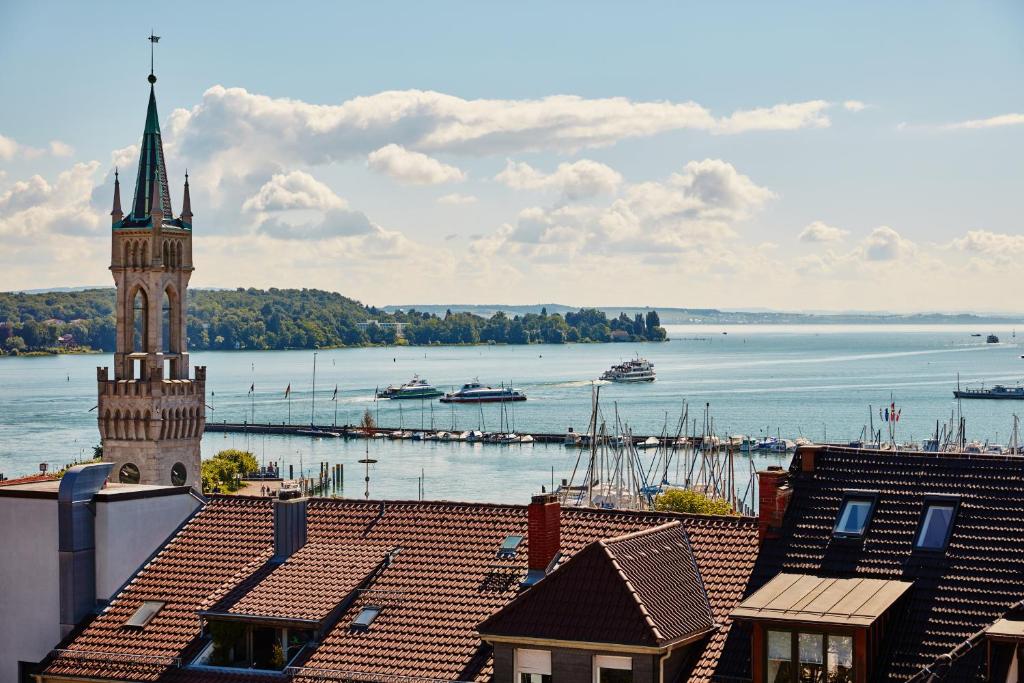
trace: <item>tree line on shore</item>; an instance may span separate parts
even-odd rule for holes
[[[655,310],[630,317],[624,313],[612,318],[593,308],[564,314],[542,312],[510,316],[499,312],[488,318],[470,313],[447,311],[443,316],[414,310],[391,312],[362,304],[336,293],[312,289],[240,289],[232,290],[189,290],[187,329],[189,347],[194,350],[236,350],[301,349],[388,344],[513,344],[666,340],[666,333]],[[50,352],[75,350],[113,351],[116,343],[115,290],[92,289],[79,291],[36,293],[0,293],[0,353]]]

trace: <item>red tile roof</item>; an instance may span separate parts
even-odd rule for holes
[[[207,612],[207,616],[268,618],[321,622],[350,594],[371,577],[372,573],[381,567],[392,547],[375,543],[343,544],[318,542],[307,544],[281,564],[268,563]]]
[[[555,571],[481,624],[478,631],[485,635],[539,638],[553,640],[659,647],[683,639],[706,634],[714,628],[713,616],[685,531],[678,520],[616,538],[591,543]]]
[[[319,678],[394,676],[454,680],[490,680],[491,650],[477,637],[476,626],[516,596],[526,568],[528,538],[521,544],[514,562],[497,560],[496,551],[507,534],[527,535],[527,506],[434,502],[370,502],[315,498],[309,502],[308,544],[313,547],[401,546],[401,552],[358,596],[294,674],[299,678],[317,671]],[[271,501],[262,498],[214,497],[98,617],[65,647],[100,654],[59,655],[48,666],[46,674],[134,680],[210,680],[210,675],[179,667],[177,661],[138,662],[138,655],[178,658],[186,666],[201,648],[199,611],[209,609],[265,565],[273,551]],[[686,530],[717,621],[727,627],[710,636],[696,660],[690,680],[708,680],[717,664],[729,622],[728,615],[743,595],[757,554],[757,520],[667,513],[562,509],[562,550],[569,559],[590,543],[680,520]],[[167,600],[165,608],[141,631],[125,630],[122,625],[143,600]],[[350,629],[351,621],[366,603],[384,608],[366,633]],[[119,663],[105,653],[123,653],[129,661]],[[217,674],[216,680],[242,680]]]

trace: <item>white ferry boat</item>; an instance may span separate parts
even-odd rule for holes
[[[524,393],[511,387],[505,387],[495,388],[483,385],[478,380],[463,385],[459,391],[446,394],[439,400],[443,403],[483,403],[496,402],[525,401],[527,397]]]
[[[622,383],[653,382],[656,378],[654,365],[645,359],[639,357],[611,367],[600,376],[600,380]]]

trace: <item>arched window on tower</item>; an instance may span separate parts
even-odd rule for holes
[[[165,290],[162,297],[161,318],[161,351],[165,353],[172,351],[172,312],[170,290]]]
[[[148,352],[148,300],[144,289],[140,287],[135,294],[132,305],[132,352]]]

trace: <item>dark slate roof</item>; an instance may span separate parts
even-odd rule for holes
[[[164,218],[164,225],[185,229],[189,229],[191,225],[178,218],[174,219],[170,195],[154,88],[151,84],[144,132],[141,143],[135,191],[129,213],[113,227],[127,229],[152,227],[153,186],[155,182],[159,195],[158,199]]]
[[[684,528],[676,521],[656,528],[590,544],[569,561],[480,625],[481,634],[653,647],[660,647],[675,641],[706,634],[715,627],[707,595]]]
[[[319,646],[301,664],[305,669],[295,679],[338,680],[395,677],[415,679],[487,681],[491,675],[491,650],[479,638],[475,627],[518,595],[526,569],[529,542],[526,538],[513,559],[499,560],[495,555],[503,539],[509,534],[527,535],[527,506],[445,502],[393,502],[310,499],[307,547],[312,555],[358,553],[361,546],[401,548],[385,568],[374,575],[370,587],[345,606]],[[61,646],[67,651],[47,662],[46,676],[145,681],[275,680],[265,675],[222,675],[180,667],[196,656],[201,645],[199,612],[218,604],[243,583],[268,576],[262,571],[273,554],[272,504],[267,498],[215,495],[99,615]],[[746,589],[757,553],[757,520],[749,518],[603,510],[561,509],[561,547],[568,561],[590,544],[678,521],[685,529],[715,617],[724,626],[698,645],[686,680],[707,681],[716,667],[730,623],[728,616]],[[124,628],[124,623],[145,599],[166,601],[165,607],[141,630]],[[352,620],[367,603],[384,607],[367,632],[350,629]],[[319,571],[310,563],[308,579],[313,582],[333,581],[330,561]],[[318,593],[301,605],[323,605],[329,596]]]
[[[956,649],[1024,598],[1024,457],[894,452],[825,447],[797,451],[789,474],[793,493],[780,533],[781,540],[768,542],[759,559],[755,585],[782,571],[836,577],[866,577],[914,582],[901,604],[894,606],[873,680],[907,680],[927,665],[952,659],[952,664],[943,668],[943,681],[973,681],[983,677],[985,647]],[[936,554],[918,553],[913,548],[927,494],[960,495],[960,502],[947,551]],[[879,491],[878,504],[862,541],[833,540],[832,536],[844,491],[852,489]],[[813,472],[802,472],[801,463],[813,453]]]

